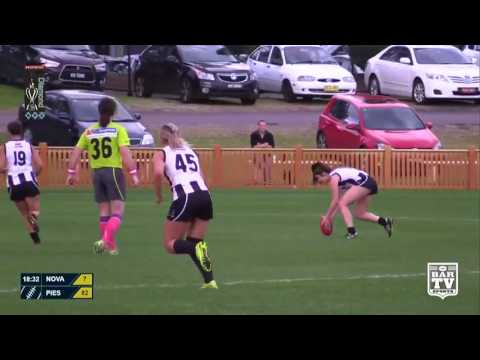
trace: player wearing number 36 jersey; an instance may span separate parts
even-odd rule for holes
[[[161,188],[163,177],[169,181],[173,199],[164,226],[164,245],[167,251],[172,254],[188,254],[203,276],[204,282],[203,288],[218,288],[213,278],[212,264],[207,252],[207,246],[204,240],[209,221],[213,218],[213,211],[211,198],[201,172],[200,163],[197,155],[184,140],[180,137],[178,127],[172,123],[162,126],[160,136],[164,148],[154,156],[155,191],[159,204],[163,200]]]
[[[67,181],[68,185],[73,185],[77,180],[76,176],[78,164],[83,151],[87,151],[90,166],[93,170],[92,180],[95,192],[95,200],[98,204],[100,215],[100,220],[99,224],[101,239],[94,244],[94,251],[99,254],[106,250],[112,255],[118,254],[117,245],[115,236],[119,229],[122,221],[126,197],[126,184],[122,169],[124,163],[129,170],[134,185],[138,185],[139,181],[137,175],[136,165],[128,149],[129,143],[128,135],[125,129],[117,123],[111,122],[116,110],[116,102],[112,98],[106,97],[99,101],[98,109],[100,117],[99,122],[84,131],[71,155],[69,164]]]
[[[10,137],[9,141],[5,143],[3,150],[0,150],[0,172],[6,172],[7,186],[10,198],[15,204],[21,215],[35,245],[40,243],[38,220],[40,213],[40,196],[39,185],[37,181],[37,176],[40,172],[42,167],[42,163],[38,153],[28,142],[23,139],[23,128],[20,122],[15,121],[8,124],[7,127]]]

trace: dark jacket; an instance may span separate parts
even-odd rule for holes
[[[274,138],[273,134],[268,131],[266,131],[263,138],[261,137],[260,133],[257,129],[256,131],[252,132],[250,136],[250,141],[252,149],[256,144],[263,143],[267,142],[273,149],[275,146]]]

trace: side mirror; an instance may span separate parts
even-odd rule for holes
[[[429,129],[432,129],[433,127],[432,121],[431,123],[430,121],[426,123],[426,127]]]
[[[406,57],[403,57],[399,59],[400,63],[404,64],[411,65],[411,61],[410,58]]]
[[[175,64],[179,64],[179,62],[178,58],[172,55],[169,55],[168,57],[167,55],[166,62]]]
[[[247,62],[248,56],[247,54],[239,54],[237,57],[240,62],[245,62],[243,63]]]
[[[135,120],[141,120],[142,117],[141,114],[137,113],[134,113],[133,116]]]
[[[347,124],[346,127],[346,128],[350,130],[354,130],[358,131],[360,128],[361,127],[357,124],[349,123],[351,124]]]

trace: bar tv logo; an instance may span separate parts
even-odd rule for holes
[[[436,262],[434,263],[428,263],[427,266],[428,281],[427,288],[428,295],[440,297],[443,301],[446,297],[458,295],[458,263],[440,263]]]
[[[43,119],[45,116],[45,106],[44,102],[45,92],[45,65],[25,65],[25,89],[24,93],[25,115],[26,120],[32,120]]]

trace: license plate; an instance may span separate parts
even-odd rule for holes
[[[324,87],[324,91],[327,92],[337,92],[338,90],[338,86],[334,85],[327,85]]]
[[[459,88],[459,92],[464,93],[468,93],[466,94],[472,93],[476,93],[478,89],[476,88]]]
[[[227,84],[228,88],[242,88],[242,85],[240,84],[228,84],[228,86]]]
[[[85,78],[85,74],[81,73],[71,73],[70,76],[72,78],[80,79],[84,79]]]

